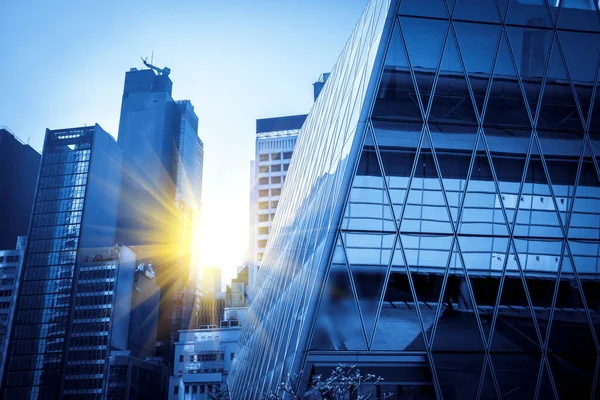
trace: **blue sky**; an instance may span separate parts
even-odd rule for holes
[[[0,3],[0,125],[6,125],[36,149],[41,150],[45,128],[57,129],[98,123],[113,136],[117,136],[121,97],[125,72],[132,67],[142,67],[140,57],[154,55],[154,64],[171,68],[174,99],[191,99],[199,118],[199,134],[205,144],[205,158],[201,239],[199,244],[201,265],[217,265],[230,269],[241,262],[247,243],[248,218],[249,164],[254,155],[255,119],[308,112],[312,104],[312,84],[322,72],[329,72],[361,13],[367,0],[213,0],[125,0],[57,0],[47,1],[5,0]]]

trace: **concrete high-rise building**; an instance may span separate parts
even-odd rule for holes
[[[339,363],[352,364],[363,373],[382,376],[376,386],[362,385],[355,394],[376,397],[391,392],[393,398],[446,399],[503,399],[598,398],[600,367],[600,118],[599,95],[600,25],[598,1],[370,0],[301,130],[262,260],[261,287],[251,303],[229,378],[230,395],[236,400],[261,398],[275,391],[285,396],[280,385],[292,376],[300,389],[297,398],[321,398],[311,382],[316,375],[328,376]]]
[[[6,127],[0,127],[0,175],[0,186],[2,194],[0,198],[0,249],[11,249],[18,237],[27,235],[31,214],[41,155],[27,144],[24,143]]]
[[[172,97],[172,86],[168,68],[160,69],[148,64],[150,69],[138,70],[134,68],[126,73],[121,112],[118,140],[123,149],[124,174],[121,194],[118,242],[135,247],[144,260],[154,265],[161,291],[159,339],[162,343],[161,350],[168,349],[177,338],[177,330],[186,329],[190,326],[195,293],[196,267],[191,265],[191,238],[193,226],[198,222],[202,180],[203,144],[198,135],[198,120],[190,101],[174,101]]]
[[[115,140],[98,125],[86,127],[46,131],[42,160],[20,282],[3,381],[3,399],[27,398],[66,399],[79,390],[94,390],[102,388],[102,381],[94,378],[100,363],[86,371],[80,367],[91,360],[104,359],[109,349],[106,336],[88,336],[82,332],[93,332],[100,326],[109,324],[112,309],[97,305],[114,296],[114,284],[105,279],[97,285],[90,281],[89,273],[80,268],[80,249],[114,246],[118,212],[118,193],[120,185],[122,152]],[[73,381],[66,378],[76,371],[90,378],[80,387],[73,387]],[[81,327],[81,335],[76,332]]]
[[[2,375],[5,367],[6,355],[13,319],[14,321],[14,312],[17,295],[16,291],[22,268],[26,243],[26,237],[19,235],[15,249],[5,250],[0,250],[0,344],[0,378]]]
[[[249,281],[248,286],[250,299],[256,289],[258,270],[262,261],[265,249],[287,173],[300,130],[307,116],[307,114],[269,118],[257,119],[256,126],[255,160],[251,160],[250,218],[249,225],[250,229],[248,259],[245,264],[248,268]],[[330,74],[325,72],[314,84],[314,97],[316,101]]]

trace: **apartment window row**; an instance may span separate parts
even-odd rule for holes
[[[285,182],[285,176],[274,176],[270,178],[271,185],[272,184],[281,184],[284,180]],[[269,178],[267,177],[262,177],[260,178],[259,179],[259,185],[268,185],[269,183]]]
[[[283,164],[283,170],[281,164],[276,164],[269,166],[270,165],[265,165],[259,166],[259,173],[264,174],[262,173],[267,173],[271,172],[271,173],[275,172],[288,171],[289,169],[289,163],[285,163],[287,164]]]
[[[275,161],[283,159],[284,160],[290,160],[292,156],[293,152],[289,151],[291,152],[287,152],[279,153],[281,152],[266,154],[259,154],[259,161],[264,162],[271,160],[269,161]]]
[[[12,296],[13,292],[12,290],[0,290],[0,297],[10,297]]]
[[[267,201],[262,201],[264,202],[259,202],[258,205],[259,210],[264,210],[269,208],[269,202]],[[275,209],[278,205],[278,201],[276,200],[270,202],[270,207]]]
[[[270,214],[259,214],[258,217],[258,221],[261,222],[267,222],[269,221],[269,217],[270,215],[270,220],[273,221],[275,216],[274,212]]]
[[[18,263],[20,260],[20,255],[15,255],[13,256],[6,256],[4,261],[2,256],[1,258],[0,256],[0,263],[4,262],[7,263]]]
[[[281,188],[274,188],[270,190],[271,197],[272,196],[280,196],[281,194]],[[269,195],[269,189],[263,189],[259,190],[259,197],[268,197]]]
[[[268,234],[269,232],[269,227],[259,227],[258,230],[258,234],[261,235]]]

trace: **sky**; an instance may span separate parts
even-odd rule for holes
[[[190,99],[199,118],[199,134],[205,149],[200,235],[194,247],[198,253],[199,266],[218,265],[224,269],[224,278],[229,279],[241,263],[248,245],[250,162],[254,157],[255,119],[308,113],[313,103],[312,86],[321,73],[330,71],[368,0],[89,0],[1,0],[0,7],[0,126],[4,125],[37,150],[41,151],[45,129],[69,128],[97,123],[116,138],[125,72],[132,67],[142,68],[141,57],[152,57],[156,67],[170,67],[174,100]]]

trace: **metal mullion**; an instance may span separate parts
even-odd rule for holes
[[[466,66],[460,49],[460,45],[457,36],[455,28],[453,22],[450,24],[454,39],[454,41],[458,55],[460,61],[463,74],[471,100],[472,106],[478,119],[478,124],[481,126],[483,123],[483,114],[480,114],[476,104],[474,93],[466,70]],[[452,109],[448,114],[452,112],[455,109]],[[489,81],[488,84],[489,87]]]
[[[474,143],[474,147],[471,153],[471,158],[465,179],[465,186],[462,192],[462,197],[460,200],[457,216],[456,227],[456,234],[458,235],[460,229],[464,207],[465,202],[468,192],[468,188],[471,178],[476,156],[479,142],[480,138],[483,134],[481,132],[482,128],[478,127]],[[453,225],[455,223],[452,221]]]
[[[351,288],[361,323],[361,326],[363,333],[365,341],[365,346],[367,350],[369,349],[368,344],[369,343],[366,332],[364,320],[360,306],[360,304],[355,284],[347,254],[346,248],[345,241],[341,233],[340,237],[346,261],[347,272],[349,275],[349,277]]]
[[[443,182],[441,171],[431,136],[428,125],[427,124],[426,132],[429,136],[429,141],[433,159],[436,170],[438,181],[445,204],[450,223],[452,227],[453,234],[456,235],[457,233],[457,228],[454,224],[447,197]]]
[[[414,284],[410,270],[409,264],[406,258],[403,244],[401,239],[401,235],[399,233],[397,239],[397,246],[399,244],[403,263],[405,267],[410,288],[412,297],[415,304],[417,315],[421,329],[421,333],[424,341],[426,351],[430,350],[429,349],[428,340],[425,329],[423,319],[420,308],[419,301]],[[394,251],[395,253],[396,249],[395,247]],[[390,275],[391,273],[391,267],[390,269]]]
[[[598,389],[598,378],[600,374],[600,354],[598,354],[595,371],[594,378],[592,384],[590,400],[594,400],[595,394]]]
[[[431,351],[432,350],[428,350],[427,353],[427,358],[431,372],[433,380],[433,384],[436,394],[437,399],[443,399],[441,388],[438,377],[437,372]],[[432,334],[433,336],[433,331]]]
[[[437,65],[436,70],[432,84],[430,96],[428,100],[427,110],[425,111],[424,120],[425,126],[426,124],[428,128],[429,117],[433,102],[435,97],[438,80],[439,80],[440,70],[446,49],[449,33],[451,28],[451,24],[450,20],[446,20],[448,23],[446,30],[440,55],[438,61]],[[420,92],[419,90],[419,95],[421,95]],[[408,48],[407,51],[408,54]]]
[[[456,245],[465,276],[465,280],[469,292],[469,296],[473,305],[473,309],[479,330],[485,352],[487,341],[481,322],[477,305],[470,279],[466,266],[460,245],[460,242],[457,237],[456,241]]]
[[[431,331],[431,343],[426,343],[428,353],[431,353],[439,320],[440,311],[443,305],[443,301],[449,274],[450,264],[452,257],[453,252],[456,239],[456,235],[452,235],[451,244],[448,255],[443,279],[438,302]]]

